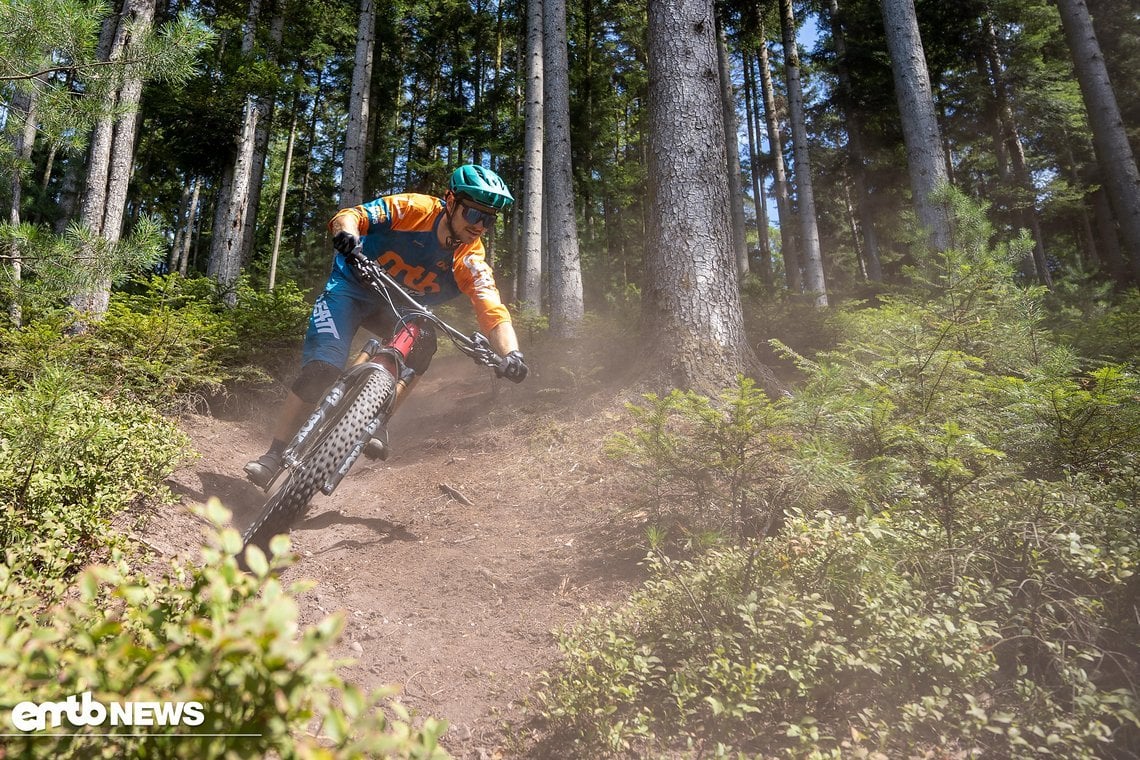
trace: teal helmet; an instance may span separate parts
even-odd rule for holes
[[[498,211],[504,210],[513,203],[514,199],[506,184],[494,171],[475,164],[467,164],[456,168],[450,177],[449,189],[458,196],[463,196],[479,204]]]

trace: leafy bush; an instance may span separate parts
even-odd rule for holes
[[[122,284],[135,272],[144,271],[162,259],[165,244],[159,220],[151,215],[143,215],[133,222],[129,236],[112,243],[76,222],[59,235],[52,233],[46,225],[0,223],[0,246],[22,257],[23,277],[18,283],[9,277],[0,278],[0,312],[6,317],[13,306],[27,320],[52,319],[59,317],[69,297],[90,287],[103,287],[103,281]]]
[[[61,551],[32,565],[38,573],[58,578],[90,557],[111,540],[110,519],[141,499],[159,500],[168,492],[160,483],[182,457],[189,440],[174,425],[146,407],[101,399],[76,387],[76,373],[49,366],[26,387],[0,396],[0,537],[0,552],[17,548],[21,555],[51,535]]]
[[[915,272],[908,292],[880,298],[879,306],[840,310],[832,320],[845,337],[837,347],[806,357],[789,350],[806,378],[796,396],[772,402],[731,389],[715,402],[679,392],[634,408],[635,430],[617,441],[645,498],[669,497],[674,518],[696,528],[705,524],[705,500],[734,491],[731,451],[765,452],[748,470],[749,488],[772,493],[771,508],[795,514],[781,534],[680,563],[656,548],[651,558],[653,578],[629,605],[561,635],[566,667],[548,679],[544,713],[556,733],[591,749],[712,753],[755,752],[796,757],[897,757],[934,752],[993,757],[1132,757],[1140,750],[1135,679],[1140,642],[1140,511],[1137,460],[1140,449],[1140,378],[1127,365],[1088,365],[1043,329],[1042,291],[1013,286],[1018,246],[991,248],[985,218],[957,200],[959,247]]]
[[[1135,361],[1140,354],[1140,290],[1135,289],[1113,294],[1109,285],[1084,283],[1078,281],[1060,280],[1047,299],[1049,324],[1063,342],[1079,348],[1083,355],[1095,360],[1114,362]]]
[[[646,754],[679,749],[722,756],[737,752],[794,757],[902,757],[940,747],[967,756],[1096,758],[1110,753],[1122,727],[1136,724],[1134,692],[1099,689],[1088,675],[1090,658],[1104,656],[1096,647],[1066,645],[1060,637],[1047,638],[1054,668],[1048,680],[1007,650],[1046,632],[1018,630],[1032,616],[1012,584],[995,585],[983,574],[957,572],[932,585],[917,536],[938,530],[936,525],[889,515],[853,520],[823,512],[814,518],[794,517],[779,537],[742,548],[710,551],[695,561],[675,562],[658,553],[650,562],[653,576],[625,607],[597,616],[558,636],[566,661],[542,693],[543,714],[557,730],[553,742],[575,741],[580,753]],[[1072,569],[1090,556],[1082,550],[1066,561],[1067,542],[1051,535],[1042,545],[1060,564],[1047,570]],[[1124,561],[1110,571],[1123,576],[1129,564]],[[1048,581],[1049,573],[1040,571],[1033,580]]]
[[[137,282],[132,289],[114,292],[105,318],[86,333],[68,335],[68,317],[60,314],[0,333],[0,384],[11,385],[28,381],[46,360],[81,369],[83,387],[98,395],[115,395],[163,409],[179,408],[199,396],[220,393],[227,382],[258,381],[293,364],[309,309],[297,287],[286,284],[271,293],[256,292],[244,282],[239,286],[240,301],[233,308],[224,304],[211,281],[170,275]]]
[[[418,758],[445,757],[436,740],[446,726],[428,718],[418,729],[399,703],[381,707],[385,694],[366,695],[341,681],[329,652],[344,624],[335,617],[299,631],[295,595],[302,587],[283,588],[274,575],[287,565],[280,556],[269,562],[256,550],[246,558],[256,577],[240,572],[233,556],[242,546],[236,531],[216,529],[199,565],[175,561],[164,576],[137,570],[144,558],[126,554],[128,546],[112,529],[112,518],[140,500],[152,502],[168,495],[162,484],[190,442],[156,410],[186,395],[251,373],[223,364],[243,357],[263,369],[277,359],[261,349],[297,341],[303,302],[294,288],[269,296],[250,293],[239,308],[223,308],[203,281],[158,278],[115,296],[105,321],[84,335],[66,336],[63,321],[43,319],[0,335],[0,480],[0,712],[8,719],[17,703],[59,702],[88,693],[97,702],[198,702],[206,712],[202,728],[108,726],[6,737],[0,754],[25,757],[359,757],[365,755]],[[207,516],[218,526],[229,522],[222,508],[213,505]],[[81,566],[110,556],[110,562],[75,575]]]
[[[92,700],[106,702],[199,702],[206,718],[200,727],[174,726],[135,727],[106,724],[97,728],[56,730],[6,738],[6,750],[18,756],[64,758],[125,757],[218,758],[276,756],[284,758],[348,758],[371,754],[389,757],[446,758],[436,741],[446,726],[429,718],[417,730],[405,709],[392,704],[393,720],[380,709],[381,693],[366,695],[341,681],[328,651],[343,629],[343,617],[332,617],[301,631],[293,597],[303,586],[283,587],[273,575],[287,565],[279,552],[271,565],[259,552],[249,560],[257,575],[239,572],[234,555],[242,545],[236,531],[219,527],[229,521],[225,511],[213,504],[206,513],[216,527],[198,565],[174,561],[163,578],[152,578],[132,571],[118,555],[110,565],[90,568],[77,579],[75,594],[25,578],[8,563],[0,563],[0,635],[6,643],[0,653],[0,705],[6,715],[19,702],[43,703],[90,691]],[[284,552],[288,541],[282,537],[274,549]],[[112,739],[91,733],[123,734]],[[207,734],[251,734],[239,737]]]
[[[785,461],[793,448],[787,411],[769,401],[750,379],[739,377],[737,386],[725,390],[716,402],[693,392],[673,391],[664,396],[648,393],[645,405],[627,405],[637,427],[631,434],[617,433],[606,444],[607,453],[623,460],[630,470],[636,492],[659,525],[669,520],[688,534],[714,534],[739,540],[773,532],[792,491],[807,484],[793,477]]]

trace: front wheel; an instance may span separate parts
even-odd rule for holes
[[[361,438],[367,425],[389,405],[394,395],[395,379],[386,371],[374,371],[369,373],[346,394],[319,431],[314,432],[315,440],[298,465],[284,475],[288,478],[269,498],[252,523],[243,534],[243,559],[245,547],[255,545],[267,554],[270,540],[276,535],[287,532],[303,515],[311,499],[345,460],[354,446]]]

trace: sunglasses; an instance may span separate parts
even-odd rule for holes
[[[470,206],[460,201],[460,207],[462,210],[462,217],[468,224],[475,225],[481,224],[487,228],[493,227],[497,218],[497,214],[493,212],[489,212],[476,208]]]

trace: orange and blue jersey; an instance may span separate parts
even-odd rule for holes
[[[445,222],[445,201],[430,195],[407,193],[387,196],[338,212],[334,220],[344,215],[354,216],[362,238],[364,254],[379,264],[398,282],[429,307],[466,293],[473,304],[480,329],[487,334],[500,324],[510,322],[510,314],[502,303],[490,266],[486,262],[482,240],[450,250],[439,243],[438,226]],[[354,297],[364,300],[375,300],[375,294],[357,281],[342,253],[337,253],[328,288],[346,289]]]

